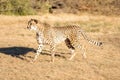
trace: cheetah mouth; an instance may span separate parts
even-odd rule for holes
[[[37,26],[31,26],[29,27],[26,28],[30,30],[35,30],[36,31],[37,30]]]
[[[29,30],[31,30],[31,28],[29,27],[26,28]]]
[[[30,27],[27,27],[28,30],[30,30]]]

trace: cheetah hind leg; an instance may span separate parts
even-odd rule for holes
[[[75,49],[72,45],[70,39],[66,38],[65,42],[67,47],[70,49],[71,53],[71,57],[68,59],[70,60],[74,59],[72,58],[77,54],[73,52],[76,50]]]
[[[79,46],[79,47],[82,51],[83,58],[86,59],[87,58],[86,53],[86,48],[85,50],[84,46]]]
[[[85,60],[87,58],[86,53],[86,48],[85,50],[84,46],[80,46],[80,47],[82,51],[82,55]],[[73,52],[76,50],[73,48],[69,49],[71,50],[71,53],[72,55],[69,60],[70,60],[74,59],[72,58],[77,54]],[[72,46],[72,45],[71,44],[71,46]]]
[[[69,60],[72,60],[76,54],[77,53],[74,53],[75,50],[74,49],[70,49],[71,51],[71,58],[70,56]]]

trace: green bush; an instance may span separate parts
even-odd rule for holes
[[[120,0],[48,0],[52,2],[51,3],[54,3],[59,1],[64,3],[65,7],[64,5],[64,9],[62,9],[62,12],[66,12],[67,11],[69,13],[74,13],[85,12],[95,14],[99,15],[97,14],[108,15],[120,15]],[[53,5],[55,4],[51,4]]]
[[[0,0],[0,14],[13,15],[11,14],[18,15],[31,15],[36,13],[36,12],[31,6],[31,4],[29,0]]]
[[[13,15],[13,14],[16,15],[29,15],[36,14],[40,12],[42,13],[57,12],[57,10],[59,14],[61,12],[70,13],[80,13],[85,12],[94,14],[111,15],[120,15],[120,0],[0,0],[0,14]]]

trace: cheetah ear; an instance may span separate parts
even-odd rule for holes
[[[36,20],[35,18],[34,21],[37,25],[38,21],[37,18]]]
[[[31,19],[31,21],[34,21],[37,25],[38,21],[37,19],[36,19]]]

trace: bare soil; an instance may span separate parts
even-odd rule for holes
[[[47,45],[46,47],[43,51],[43,52],[39,57],[35,63],[30,63],[30,61],[34,58],[35,54],[35,50],[36,50],[38,45],[37,44],[35,37],[35,33],[27,30],[26,28],[28,17],[24,18],[16,17],[3,17],[0,21],[0,80],[120,80],[120,33],[101,34],[92,32],[93,33],[88,33],[86,34],[92,37],[90,38],[97,40],[102,41],[104,42],[102,47],[98,47],[93,45],[88,44],[86,41],[82,40],[82,46],[83,44],[86,48],[87,59],[83,59],[82,55],[82,51],[78,49],[76,52],[76,55],[72,61],[67,60],[70,56],[69,51],[65,45],[64,43],[58,45],[56,52],[55,62],[53,63],[50,62],[51,57],[49,52],[49,48]]]

